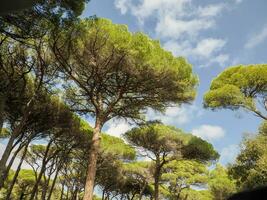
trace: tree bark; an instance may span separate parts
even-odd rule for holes
[[[60,200],[63,200],[64,192],[64,187],[65,185],[63,181],[61,191]]]
[[[52,143],[52,141],[50,141],[47,146],[46,149],[42,163],[42,166],[39,174],[35,184],[34,183],[34,187],[33,187],[31,195],[29,199],[32,200],[33,200],[35,196],[38,189],[38,186],[40,182],[44,172],[45,172],[47,161],[47,157],[50,147]]]
[[[147,187],[147,183],[145,182],[143,185],[143,186],[139,194],[139,200],[142,200],[142,197],[146,187]]]
[[[0,133],[1,133],[5,119],[4,115],[5,111],[5,97],[2,93],[2,95],[0,95]]]
[[[13,132],[12,132],[9,140],[5,150],[0,161],[0,189],[3,187],[5,179],[6,164],[9,157],[11,153],[13,148],[13,144],[15,141],[15,140],[21,133],[30,113],[30,110],[32,106],[32,101],[30,101],[27,105],[26,110],[24,114],[20,123],[15,128]]]
[[[20,145],[13,154],[8,164],[5,169],[5,171],[4,171],[2,176],[3,180],[6,180],[7,177],[12,165],[13,165],[14,161],[18,154],[21,150],[23,147],[28,146],[28,144],[29,140],[27,143],[23,144]],[[14,148],[14,144],[12,148],[13,150]]]
[[[15,140],[16,136],[13,134],[12,133],[5,149],[1,159],[0,162],[0,189],[4,186],[5,178],[6,167],[6,163],[11,153],[13,144]]]
[[[159,186],[160,172],[161,168],[160,167],[161,163],[160,165],[160,159],[158,158],[156,158],[156,167],[154,175],[154,200],[159,200]]]
[[[9,200],[12,193],[13,188],[16,182],[18,176],[21,169],[22,164],[27,153],[28,143],[25,147],[24,152],[23,150],[23,154],[20,160],[20,162],[15,173],[13,178],[12,181],[11,185],[10,185],[6,196],[6,200]]]
[[[89,155],[89,161],[88,165],[86,182],[85,186],[85,190],[83,200],[92,200],[93,198],[94,183],[95,179],[96,171],[96,167],[98,156],[100,145],[100,140],[101,122],[98,120],[96,120],[95,129],[94,127],[92,142]]]
[[[61,165],[60,164],[55,174],[55,176],[53,180],[49,194],[47,200],[50,200],[53,192],[53,190],[55,186],[58,175],[58,174],[60,170]]]

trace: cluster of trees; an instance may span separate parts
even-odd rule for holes
[[[55,199],[90,200],[99,198],[103,200],[119,199],[123,200],[148,199],[192,200],[225,199],[237,190],[252,187],[256,185],[264,185],[267,181],[261,177],[265,174],[266,158],[264,151],[266,143],[266,125],[263,125],[258,136],[244,141],[244,149],[238,157],[236,163],[228,169],[218,165],[212,170],[208,170],[209,166],[217,160],[219,156],[210,143],[174,127],[164,125],[158,121],[145,121],[144,114],[149,107],[163,113],[166,107],[190,102],[194,99],[198,80],[189,63],[183,57],[175,57],[170,53],[161,48],[160,43],[141,33],[130,33],[126,26],[114,24],[109,20],[92,18],[82,20],[78,18],[87,0],[71,1],[67,0],[53,1],[40,0],[30,9],[15,13],[0,16],[0,139],[6,144],[0,162],[0,199],[39,199],[46,200]],[[241,107],[266,120],[267,65],[254,65],[252,66],[239,66],[227,69],[213,81],[210,90],[204,97],[206,107],[237,109]],[[106,122],[115,118],[122,118],[134,121],[137,126],[124,134],[124,140],[101,133]],[[84,119],[89,116],[95,121],[91,127]]]
[[[252,113],[256,116],[263,120],[261,125],[257,134],[246,134],[240,146],[240,152],[234,163],[228,166],[228,173],[235,181],[237,190],[240,191],[249,190],[266,186],[267,184],[267,175],[266,171],[267,161],[266,153],[267,147],[267,64],[259,64],[258,65],[238,66],[230,67],[223,71],[219,76],[215,78],[211,84],[210,90],[204,95],[204,105],[213,109],[219,109],[224,108],[234,110],[243,109]]]

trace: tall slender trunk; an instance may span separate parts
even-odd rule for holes
[[[28,146],[28,142],[30,141],[27,141],[27,143],[22,145],[22,144],[19,146],[13,154],[10,160],[9,161],[8,165],[6,166],[5,171],[4,171],[2,176],[4,181],[5,179],[6,181],[6,179],[11,168],[14,162],[14,161],[16,158],[18,154],[21,150],[23,147]],[[13,150],[14,148],[14,144],[12,148]]]
[[[145,183],[147,182],[143,183],[143,186],[139,194],[139,200],[142,200],[142,197],[146,187],[147,187],[147,183]]]
[[[69,190],[70,192],[69,186],[67,186],[66,199],[67,200],[69,199]]]
[[[46,149],[42,163],[42,166],[40,172],[36,181],[32,190],[32,191],[31,195],[29,199],[32,200],[33,200],[35,196],[38,189],[38,187],[44,172],[45,172],[45,168],[47,163],[47,157],[50,147],[52,143],[52,141],[50,141],[47,146]]]
[[[12,193],[13,188],[16,182],[18,176],[21,169],[22,164],[27,153],[28,143],[25,147],[24,152],[23,150],[23,154],[20,160],[20,162],[15,173],[11,183],[8,190],[6,197],[6,200],[9,200]]]
[[[50,182],[53,169],[54,165],[53,165],[51,166],[50,167],[50,171],[48,173],[48,179],[46,179],[46,177],[45,173],[43,174],[44,180],[43,191],[42,189],[41,199],[44,200],[46,199],[47,192],[49,188],[49,184]]]
[[[55,186],[57,179],[59,171],[60,171],[61,165],[59,165],[58,169],[56,171],[55,176],[53,180],[49,194],[47,198],[47,200],[50,200],[53,192],[53,190]]]
[[[96,167],[98,156],[100,145],[100,132],[102,127],[101,126],[101,122],[98,120],[96,120],[95,129],[94,127],[92,142],[89,155],[89,161],[88,165],[86,182],[85,186],[85,190],[83,200],[92,200],[93,198],[94,183],[95,179],[96,171]]]
[[[103,189],[102,192],[102,200],[106,199],[105,198],[105,189]]]
[[[0,96],[0,133],[1,133],[5,119],[4,115],[5,111],[5,101],[6,97],[2,94]]]
[[[0,162],[0,189],[4,186],[5,178],[6,167],[6,163],[11,153],[13,144],[16,138],[17,137],[13,134],[12,133],[9,139],[3,154],[1,159]]]
[[[12,151],[13,147],[13,143],[14,143],[16,138],[20,135],[25,125],[28,118],[29,113],[30,115],[30,110],[32,105],[32,101],[30,101],[27,105],[25,112],[23,115],[21,122],[17,125],[11,135],[7,145],[5,149],[1,159],[0,162],[0,189],[3,187],[5,179],[6,164],[9,157]]]
[[[63,200],[64,191],[64,187],[65,185],[63,181],[62,186],[60,198],[60,200]]]
[[[22,189],[19,200],[23,200],[25,195],[24,189]]]
[[[73,194],[71,198],[71,200],[77,200],[78,191],[78,187],[76,186],[74,186],[74,190]]]
[[[160,165],[160,159],[158,158],[156,158],[156,165],[155,169],[156,167],[154,174],[154,200],[159,200],[159,183],[161,170]]]

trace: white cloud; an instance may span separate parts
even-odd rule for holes
[[[217,140],[224,137],[225,136],[225,132],[223,128],[219,126],[207,125],[202,125],[192,130],[192,134],[206,140],[211,141]]]
[[[262,30],[254,35],[249,39],[245,45],[245,48],[252,48],[260,44],[266,40],[267,38],[267,25],[265,25]]]
[[[139,1],[139,4],[135,5],[132,3],[130,3],[135,1],[132,1],[128,0],[127,4],[130,8],[133,15],[137,17],[142,24],[144,20],[145,20],[150,17],[154,17],[158,19],[162,19],[160,18],[167,15],[170,15],[174,17],[191,15],[191,13],[189,12],[185,12],[190,9],[189,8],[191,4],[191,0],[143,0]]]
[[[169,41],[164,44],[164,48],[172,52],[174,55],[179,56],[192,57],[201,61],[206,60],[205,65],[201,66],[202,67],[207,67],[213,64],[219,65],[220,66],[224,66],[229,60],[229,54],[219,53],[226,43],[226,40],[221,39],[209,38],[205,38],[207,39],[200,40],[194,47],[192,43],[191,43],[187,41],[179,43],[174,40]]]
[[[114,120],[109,121],[106,126],[107,126],[107,128],[105,132],[113,136],[119,137],[124,133],[129,130],[134,126],[128,123],[126,122],[128,121],[122,120],[118,120],[114,119]]]
[[[224,10],[228,10],[232,5],[233,1],[237,4],[237,0],[231,0],[231,2],[209,4],[202,6],[196,6],[195,1],[197,0],[141,0],[137,1],[131,0],[116,0],[115,5],[120,11],[123,14],[129,13],[137,18],[140,25],[144,28],[147,22],[154,27],[154,35],[158,38],[163,41],[164,47],[172,52],[175,56],[186,56],[192,61],[199,61],[206,67],[216,64],[222,66],[229,61],[229,55],[222,52],[227,40],[221,38],[203,37],[203,33],[208,30],[212,29],[216,27],[216,19]]]
[[[226,41],[221,39],[207,38],[205,39],[204,39],[199,42],[194,50],[195,54],[205,57],[209,57],[214,54],[214,52],[221,50],[221,49],[226,43]]]
[[[243,2],[243,0],[234,0],[236,4],[239,4]]]
[[[193,37],[198,36],[199,32],[210,28],[214,26],[215,22],[211,19],[199,19],[185,20],[173,18],[172,16],[168,15],[166,15],[161,18],[158,22],[155,30],[157,35],[161,38],[179,39],[180,38],[186,35]]]
[[[132,0],[116,0],[115,3],[116,8],[120,10],[121,14],[125,14],[129,12],[138,19],[141,24],[145,21],[149,19],[156,19],[155,31],[158,36],[163,37],[178,38],[182,36],[182,34],[188,34],[195,37],[199,32],[215,26],[215,22],[213,18],[219,14],[224,8],[224,4],[214,4],[201,7],[195,7],[191,0],[140,0],[137,4]]]
[[[131,2],[128,0],[115,0],[115,7],[120,10],[121,13],[124,14],[128,11],[128,4]]]
[[[222,151],[220,153],[220,160],[219,162],[224,165],[226,165],[226,164],[234,162],[235,159],[239,152],[239,146],[235,144],[231,144],[233,145],[230,145],[222,149]]]
[[[202,109],[197,107],[196,105],[184,105],[180,107],[171,107],[167,108],[165,113],[163,114],[158,113],[150,109],[147,113],[147,119],[150,120],[159,120],[165,124],[177,126],[178,125],[182,125],[187,123],[191,121],[193,118],[201,116],[203,113]]]
[[[205,7],[201,7],[197,10],[199,10],[199,14],[201,17],[205,17],[216,16],[226,7],[226,4],[212,4],[214,5],[209,5]]]
[[[229,62],[230,58],[228,54],[220,54],[216,56],[211,58],[208,62],[205,63],[205,65],[201,65],[198,67],[202,68],[209,67],[209,66],[213,66],[216,65],[214,66],[226,67],[228,65],[229,67]]]
[[[221,54],[217,56],[211,60],[212,62],[221,63],[223,66],[228,60],[229,62],[229,55],[227,54]]]

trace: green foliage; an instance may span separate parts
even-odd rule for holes
[[[183,160],[179,161],[174,160],[169,163],[165,165],[164,170],[163,168],[162,180],[165,186],[168,190],[167,196],[171,199],[178,199],[181,197],[188,195],[193,197],[196,192],[190,187],[194,186],[199,187],[203,187],[207,184],[208,180],[208,172],[207,167],[203,164],[199,162],[187,160]],[[192,197],[188,197],[189,200]]]
[[[133,146],[140,147],[141,147],[156,154],[160,154],[165,153],[167,154],[176,150],[177,150],[187,141],[188,137],[179,130],[174,128],[175,127],[165,126],[166,125],[155,123],[157,124],[146,124],[136,128],[134,128],[124,134],[125,139],[130,142]]]
[[[69,79],[71,80],[67,86],[67,98],[74,109],[83,113],[89,113],[96,114],[96,109],[98,110],[98,114],[104,122],[113,117],[136,118],[142,118],[141,114],[148,107],[161,111],[167,106],[173,103],[178,104],[190,102],[195,96],[195,87],[197,83],[197,78],[192,72],[192,66],[183,58],[174,57],[170,52],[163,50],[158,42],[141,33],[130,33],[125,25],[113,24],[110,20],[104,19],[87,19],[81,21],[74,29],[71,33],[65,32],[61,36],[54,44],[54,50],[60,65],[66,73]],[[59,62],[63,58],[66,62]],[[91,98],[98,96],[98,99]],[[80,73],[72,73],[74,71]]]
[[[195,159],[199,161],[214,161],[218,159],[219,157],[219,156],[218,152],[216,152],[211,144],[204,140],[198,137],[193,136],[185,147],[184,146],[183,153],[184,157],[188,159]]]
[[[236,179],[240,190],[251,189],[267,185],[267,151],[266,153],[267,146],[266,125],[265,121],[260,128],[260,134],[249,137],[244,138],[241,148],[241,152],[237,157],[236,161],[230,168],[230,172],[232,176]]]
[[[6,138],[10,136],[10,132],[9,129],[5,128],[2,128],[2,130],[0,130],[0,139]]]
[[[123,159],[131,160],[135,159],[136,155],[135,149],[125,143],[122,139],[112,136],[106,134],[102,134],[101,138],[102,138],[101,146],[101,150],[104,153],[115,155]]]
[[[154,180],[154,198],[159,200],[159,185],[162,178],[163,169],[167,164],[167,172],[165,175],[165,178],[170,179],[168,183],[170,191],[171,197],[179,198],[183,187],[187,188],[190,187],[190,183],[184,186],[184,181],[181,182],[181,188],[177,187],[179,184],[178,178],[179,174],[173,174],[172,170],[175,171],[179,166],[179,162],[182,162],[182,159],[187,159],[198,160],[202,162],[212,161],[218,158],[218,153],[213,149],[212,145],[205,141],[201,139],[190,134],[183,133],[181,130],[173,127],[164,125],[158,122],[150,122],[143,124],[136,128],[134,128],[124,134],[124,138],[132,145],[137,148],[141,149],[140,155],[149,157],[153,162],[153,168],[152,172]],[[186,177],[181,178],[186,180]],[[181,163],[182,165],[186,163]],[[170,172],[168,174],[168,169]],[[169,168],[168,167],[169,162]]]
[[[236,192],[236,188],[235,181],[232,179],[230,177],[228,173],[227,169],[218,164],[215,169],[210,172],[209,179],[209,189],[212,195],[214,200],[225,200],[234,193]]]
[[[188,200],[212,200],[213,198],[213,197],[209,190],[199,190],[199,191],[191,189],[186,189],[182,195],[182,197],[186,198]]]
[[[125,139],[130,142],[133,146],[140,147],[151,152],[155,155],[164,155],[168,160],[167,156],[171,156],[173,160],[174,159],[188,158],[189,159],[197,159],[201,161],[210,161],[218,159],[218,153],[216,152],[211,144],[201,139],[190,134],[187,134],[178,129],[171,126],[167,126],[159,123],[149,123],[140,126],[129,131],[124,134]]]
[[[267,65],[263,64],[257,64],[259,65],[238,66],[230,67],[225,70],[212,81],[209,91],[205,94],[204,99],[204,106],[209,107],[213,109],[222,108],[227,108],[232,110],[242,108],[249,110],[253,112],[260,117],[267,120],[267,116],[257,107],[258,102],[262,103],[267,111],[266,103],[267,83]]]

